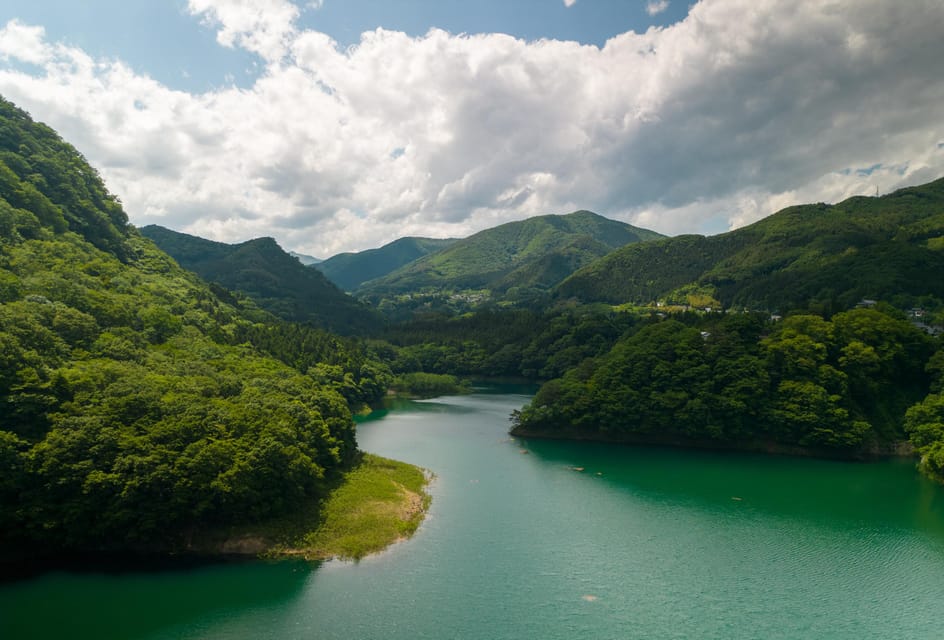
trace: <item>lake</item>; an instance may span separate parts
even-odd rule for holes
[[[0,638],[306,639],[715,638],[938,639],[944,628],[944,489],[918,476],[911,461],[851,463],[757,455],[513,439],[507,435],[509,413],[529,400],[527,394],[483,392],[472,395],[403,403],[360,422],[358,439],[363,450],[415,463],[434,471],[432,510],[414,538],[358,563],[253,562],[146,571],[52,572],[30,580],[0,585]]]

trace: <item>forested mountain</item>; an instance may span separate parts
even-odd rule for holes
[[[904,307],[929,294],[944,299],[944,188],[944,178],[922,186],[903,189],[882,197],[853,197],[835,205],[817,204],[790,207],[745,228],[714,236],[680,236],[649,243],[625,246],[574,274],[558,286],[557,295],[586,302],[643,303],[658,301],[684,304],[693,300],[704,301],[696,306],[743,307],[757,309],[817,308],[829,313],[848,308],[863,298],[887,300]]]
[[[935,334],[944,316],[944,209],[943,180],[878,198],[855,198],[836,205],[795,206],[745,229],[713,237],[687,236],[625,246],[573,275],[559,286],[559,304],[545,310],[486,307],[457,317],[429,312],[389,329],[385,337],[400,348],[391,366],[396,370],[415,367],[441,373],[549,378],[530,405],[515,416],[515,435],[762,450],[844,457],[865,457],[899,450],[910,437],[928,475],[944,482],[944,349]],[[720,302],[747,307],[734,314],[682,310],[687,307],[718,307]],[[680,304],[646,307],[623,304],[650,300]],[[782,310],[783,319],[763,309]]]
[[[418,259],[386,276],[364,284],[357,293],[373,301],[405,294],[425,292],[449,293],[472,292],[484,299],[527,297],[530,293],[545,291],[578,268],[618,247],[661,237],[660,234],[608,219],[587,211],[579,211],[566,215],[546,215],[509,223],[485,230],[456,242],[447,248]]]
[[[379,316],[372,310],[341,291],[318,271],[302,265],[298,260],[282,250],[273,238],[259,238],[233,245],[213,241],[174,231],[155,225],[142,227],[141,233],[152,240],[182,266],[193,271],[209,282],[215,282],[230,290],[241,292],[253,299],[260,307],[286,320],[308,324],[344,333],[361,333],[376,328],[380,321]]]
[[[314,266],[339,287],[346,291],[354,291],[365,282],[384,276],[417,259],[445,248],[456,242],[456,239],[439,239],[415,237],[404,237],[375,249],[371,249],[359,252],[337,254]]]
[[[0,542],[4,555],[29,545],[52,549],[168,548],[183,545],[190,535],[213,526],[270,518],[323,497],[332,479],[348,466],[356,452],[354,425],[344,392],[354,405],[383,395],[387,382],[385,370],[366,358],[359,346],[314,329],[284,325],[246,301],[220,299],[203,281],[182,268],[129,225],[119,202],[107,192],[100,178],[75,149],[7,101],[0,99]]]
[[[855,197],[833,206],[821,204],[791,207],[748,227],[713,237],[685,236],[624,247],[581,270],[560,284],[556,292],[561,299],[615,304],[662,302],[662,308],[636,309],[646,321],[629,329],[612,345],[545,384],[529,406],[516,415],[514,433],[521,435],[810,452],[819,454],[862,456],[893,449],[908,436],[922,458],[922,470],[944,483],[944,351],[937,333],[944,303],[944,179],[877,198]],[[672,304],[696,307],[726,307],[743,313],[681,313]],[[759,310],[783,310],[784,320]]]

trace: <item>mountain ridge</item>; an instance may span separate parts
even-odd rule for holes
[[[286,320],[305,323],[343,333],[354,333],[375,327],[379,320],[374,311],[366,307],[341,291],[319,271],[303,265],[279,246],[276,240],[270,237],[255,238],[238,244],[226,244],[175,231],[156,225],[148,225],[140,229],[141,234],[149,238],[185,268],[193,271],[206,280],[217,283],[231,290],[241,292],[251,298],[264,309]]]
[[[556,296],[590,302],[646,304],[657,301],[684,303],[692,293],[726,307],[739,306],[776,310],[818,301],[832,309],[848,308],[861,298],[891,298],[897,295],[935,295],[944,298],[944,280],[925,289],[922,274],[944,268],[944,253],[940,249],[944,232],[944,178],[924,185],[906,188],[878,198],[857,196],[831,206],[823,203],[789,207],[745,227],[713,236],[684,235],[621,248],[575,272],[556,287]]]
[[[353,291],[366,282],[383,276],[423,256],[441,250],[458,240],[451,238],[442,239],[408,236],[400,238],[377,248],[356,252],[347,252],[335,255],[312,266],[316,268],[341,289],[347,291]]]
[[[287,253],[291,256],[299,260],[303,265],[308,266],[320,263],[324,260],[312,256],[294,251],[288,251]]]
[[[512,275],[518,268],[529,275],[526,288],[543,289],[560,280],[549,273],[541,274],[535,272],[537,262],[556,252],[571,253],[569,264],[583,265],[602,254],[625,244],[660,238],[661,234],[606,218],[592,212],[581,210],[569,214],[537,216],[492,227],[460,240],[437,252],[426,255],[385,276],[365,283],[356,293],[374,301],[387,296],[433,289],[458,290],[494,289],[493,293],[500,297],[511,289],[523,286]],[[589,238],[596,242],[575,243],[579,238]]]

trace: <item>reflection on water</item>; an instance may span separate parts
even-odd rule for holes
[[[441,397],[419,400],[395,396],[390,396],[383,399],[383,406],[365,415],[355,416],[355,422],[360,424],[382,420],[392,413],[445,413],[482,412],[485,405],[490,403],[499,407],[506,417],[512,408],[516,408],[538,390],[538,386],[530,383],[513,383],[477,382],[472,384],[473,394]],[[508,403],[509,397],[520,398],[521,402]]]
[[[663,447],[516,439],[520,445],[542,460],[565,469],[582,469],[583,474],[621,490],[662,502],[672,502],[702,509],[731,509],[748,510],[779,517],[804,518],[811,522],[840,526],[859,525],[866,517],[871,526],[911,527],[933,533],[944,542],[944,490],[916,472],[914,461],[906,459],[867,463],[834,461],[748,453],[687,450]]]
[[[161,570],[108,572],[53,572],[27,581],[0,586],[0,639],[53,638],[98,639],[143,638],[153,634],[188,628],[214,620],[224,619],[237,612],[277,607],[298,597],[316,565],[296,562],[255,562],[196,566],[185,570],[165,568]]]

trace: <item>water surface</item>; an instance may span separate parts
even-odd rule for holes
[[[507,434],[509,413],[527,400],[525,395],[484,393],[402,404],[359,425],[362,449],[418,464],[436,472],[431,513],[414,538],[358,563],[255,563],[124,574],[55,573],[0,588],[0,636],[4,638],[193,638],[430,639],[569,638],[939,638],[944,618],[944,490],[917,475],[911,462],[844,463],[792,458],[511,439]]]

